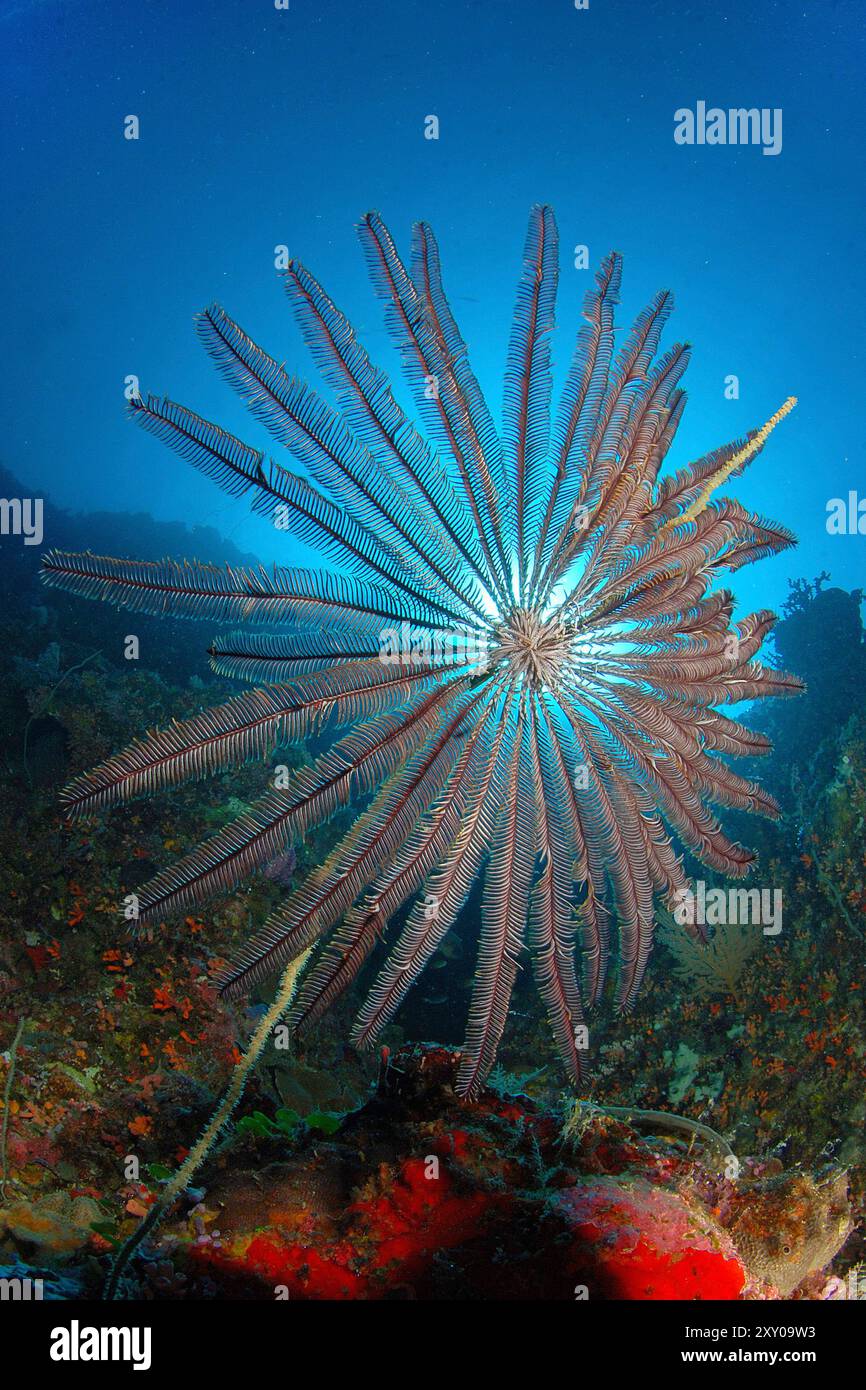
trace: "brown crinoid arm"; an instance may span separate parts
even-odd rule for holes
[[[585,1071],[576,1031],[584,1022],[576,965],[576,933],[578,922],[574,901],[575,884],[587,878],[586,851],[570,778],[541,699],[534,695],[531,702],[530,753],[539,871],[530,902],[528,940],[538,992],[545,1005],[557,1046],[574,1084],[581,1084]]]
[[[477,594],[476,581],[489,591],[489,582],[476,535],[442,462],[414,427],[395,400],[385,374],[374,367],[350,325],[308,269],[294,260],[286,270],[286,285],[297,320],[327,383],[331,386],[352,431],[370,450],[397,485],[409,489],[417,517],[423,522],[424,544],[432,544],[451,577],[459,576],[461,585],[470,596]],[[484,440],[493,438],[491,424]]]
[[[513,505],[510,538],[517,561],[517,593],[520,604],[525,600],[530,559],[529,537],[537,528],[537,517],[546,480],[545,466],[549,442],[552,381],[550,367],[550,336],[553,328],[558,272],[558,233],[551,208],[537,206],[532,210],[524,250],[523,271],[518,289],[505,372],[503,415],[506,476]]]
[[[377,213],[369,213],[357,225],[373,285],[385,305],[386,324],[403,358],[404,367],[419,408],[437,441],[455,464],[464,502],[473,520],[479,546],[483,553],[487,577],[501,602],[508,603],[511,594],[510,577],[500,510],[506,500],[496,493],[490,462],[495,436],[485,433],[486,421],[480,421],[472,399],[450,356],[435,293],[427,297],[420,293],[399,256],[390,233]]]
[[[427,738],[452,690],[446,686],[418,692],[398,711],[389,711],[361,721],[348,736],[295,775],[287,789],[273,788],[244,814],[149,881],[140,891],[141,916],[152,918],[188,907],[215,892],[225,890],[317,825],[327,822],[339,807],[371,790],[394,771]]]
[[[325,570],[246,568],[222,568],[195,561],[139,561],[52,550],[42,558],[43,582],[83,597],[100,600],[130,611],[181,618],[307,627],[312,631],[337,623],[344,629],[378,635],[385,623],[423,624],[433,630],[450,631],[451,621],[419,602],[383,586],[368,583]]]
[[[470,1002],[468,1027],[457,1078],[457,1088],[463,1095],[473,1096],[492,1067],[508,1014],[510,1000],[524,944],[536,854],[536,833],[531,795],[521,795],[521,788],[531,788],[533,772],[528,695],[524,695],[517,707],[510,736],[513,751],[504,781],[504,800],[499,810],[485,874],[477,971]]]
[[[419,822],[441,795],[461,747],[453,735],[468,712],[462,681],[448,689],[436,692],[420,720],[414,721],[423,740],[412,758],[396,757],[397,768],[368,809],[357,818],[352,828],[324,863],[273,914],[220,980],[220,989],[231,998],[247,991],[254,982],[281,968],[335,924],[383,868],[397,856]],[[394,759],[394,739],[389,739],[383,750]],[[469,702],[469,711],[481,696],[476,695]]]
[[[61,794],[67,813],[78,815],[107,806],[268,755],[279,743],[303,737],[328,720],[337,725],[364,717],[370,712],[411,697],[413,691],[422,691],[435,678],[428,668],[393,667],[371,660],[329,666],[289,683],[255,689],[137,741],[70,784]]]
[[[596,277],[596,283],[586,296],[583,313],[586,324],[580,331],[567,380],[561,398],[551,443],[550,466],[550,485],[536,542],[530,599],[534,601],[545,596],[550,586],[546,579],[552,552],[563,545],[571,531],[571,522],[580,503],[583,461],[591,424],[605,395],[614,345],[613,309],[618,301],[622,267],[621,257],[614,253],[605,258]]]
[[[451,768],[443,791],[429,807],[387,865],[373,879],[337,928],[314,969],[310,971],[289,1020],[297,1031],[313,1024],[356,977],[359,969],[384,933],[392,916],[424,885],[458,838],[465,810],[483,793],[482,771],[490,766],[495,751],[489,745],[490,723],[495,717],[502,684],[493,680],[458,718],[464,731],[462,752]],[[423,920],[428,928],[426,946],[431,955],[451,922],[439,919],[439,899],[426,890],[422,896]],[[398,973],[402,986],[401,999],[418,974],[401,966]],[[362,1027],[358,1040],[365,1045],[368,1039]],[[370,1002],[379,997],[379,991],[374,989]]]
[[[433,872],[425,880],[423,892],[413,907],[360,1011],[352,1036],[357,1046],[372,1047],[444,937],[457,921],[490,847],[508,761],[506,732],[513,695],[506,695],[502,708],[493,707],[491,727],[485,722],[468,766],[465,784],[457,787],[454,805],[458,820]]]

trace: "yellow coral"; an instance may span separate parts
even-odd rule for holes
[[[704,511],[715,491],[740,467],[758,452],[778,423],[793,410],[797,403],[797,397],[789,397],[784,403],[756,433],[751,440],[719,469],[708,481],[700,495],[683,514],[669,521],[661,528],[663,531],[694,520]]]
[[[148,1214],[118,1252],[106,1284],[105,1296],[110,1300],[116,1296],[120,1278],[131,1257],[146,1234],[153,1230],[172,1201],[187,1188],[223,1128],[228,1122],[243,1093],[247,1080],[275,1026],[290,1007],[299,977],[312,951],[309,946],[302,954],[288,964],[282,975],[274,1001],[258,1024],[243,1055],[236,1065],[224,1096],[209,1122],[181,1165],[166,1184]]]
[[[660,909],[660,939],[675,956],[675,974],[687,980],[694,993],[705,998],[723,995],[736,995],[741,975],[749,959],[765,940],[762,927],[747,923],[729,923],[715,926],[711,937],[706,943],[695,940],[664,909]]]

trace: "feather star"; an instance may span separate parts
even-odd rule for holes
[[[753,856],[726,836],[711,806],[778,814],[772,798],[725,760],[768,752],[768,741],[715,706],[797,691],[799,681],[754,659],[776,618],[765,609],[733,621],[733,597],[718,577],[793,543],[792,534],[717,493],[761,448],[793,398],[755,433],[661,477],[686,399],[679,385],[690,352],[685,344],[657,353],[672,296],[656,296],[618,347],[614,328],[622,259],[608,255],[585,299],[580,332],[558,408],[552,413],[551,344],[558,273],[557,230],[548,206],[532,209],[506,360],[501,429],[494,424],[443,290],[437,242],[427,224],[416,224],[408,266],[376,213],[358,225],[369,269],[426,431],[415,428],[344,317],[303,264],[290,262],[284,282],[296,319],[341,413],[263,352],[218,305],[198,316],[197,333],[222,374],[302,471],[293,471],[168,398],[135,396],[131,417],[234,495],[317,549],[335,568],[222,568],[195,562],[145,562],[52,551],[43,562],[46,582],[136,611],[236,623],[209,651],[215,670],[255,688],[138,741],[70,784],[63,796],[69,814],[84,813],[273,753],[282,744],[324,731],[327,750],[140,889],[140,919],[154,921],[230,889],[350,803],[362,808],[334,850],[275,910],[220,981],[226,996],[238,997],[322,941],[289,1012],[294,1030],[309,1028],[350,984],[381,942],[382,961],[354,1024],[353,1042],[371,1047],[460,915],[476,879],[483,876],[479,949],[457,1089],[471,1098],[494,1063],[518,969],[527,956],[560,1053],[575,1084],[583,1078],[584,1007],[599,1000],[615,935],[618,1007],[632,1006],[654,939],[654,903],[687,888],[682,852],[728,876],[746,874]]]

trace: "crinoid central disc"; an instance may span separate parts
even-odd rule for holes
[[[492,656],[494,662],[507,664],[514,675],[521,676],[535,687],[555,688],[561,680],[571,653],[574,630],[555,616],[546,618],[533,609],[514,609],[500,625],[495,634]]]

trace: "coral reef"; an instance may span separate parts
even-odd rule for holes
[[[366,1104],[328,1123],[274,1127],[270,1135],[247,1128],[205,1162],[203,1189],[191,1191],[126,1276],[125,1293],[148,1298],[346,1299],[457,1298],[727,1299],[823,1296],[832,1278],[827,1268],[851,1232],[846,1175],[837,1170],[820,1179],[747,1160],[734,1180],[705,1145],[697,1153],[690,1136],[662,1123],[642,1134],[628,1116],[597,1111],[565,1129],[558,1113],[523,1096],[485,1089],[470,1106],[455,1094],[460,1054],[415,1043],[383,1059],[376,1089]],[[86,1296],[98,1296],[100,1223],[91,1220],[96,1203],[78,1198],[73,1203],[44,1199],[25,1214],[20,1204],[3,1212],[2,1240],[21,1258],[66,1269]],[[157,1181],[130,1210],[124,1225],[178,1196],[180,1185]],[[90,1224],[90,1255],[81,1259]]]
[[[130,1288],[145,1298],[211,1298],[237,1279],[247,1295],[274,1296],[243,1261],[254,1231],[282,1257],[285,1247],[315,1248],[326,1265],[285,1275],[296,1294],[319,1295],[345,1277],[325,1260],[346,1233],[362,1251],[366,1296],[497,1296],[496,1283],[469,1255],[468,1216],[480,1223],[479,1248],[495,1274],[534,1251],[527,1269],[549,1267],[539,1287],[571,1298],[581,1267],[565,1295],[553,1254],[573,1228],[551,1197],[566,1174],[583,1194],[570,1208],[588,1226],[615,1184],[623,1222],[641,1184],[672,1156],[702,1177],[674,1194],[709,1217],[742,1258],[744,1276],[788,1282],[773,1260],[812,1265],[796,1296],[822,1297],[832,1278],[815,1272],[839,1232],[830,1209],[841,1179],[821,1180],[827,1162],[847,1173],[854,1229],[832,1264],[843,1294],[864,1263],[866,1030],[861,962],[866,872],[860,841],[866,806],[866,726],[848,706],[820,725],[822,758],[810,769],[817,743],[800,743],[792,701],[774,727],[780,756],[763,767],[789,814],[758,827],[756,880],[784,890],[785,926],[747,959],[731,991],[696,1000],[697,981],[682,979],[667,945],[659,941],[642,995],[628,1021],[599,1020],[590,1095],[595,1111],[573,1152],[561,1144],[560,1076],[548,1029],[523,978],[517,984],[501,1060],[479,1110],[457,1106],[447,1086],[412,1118],[378,1097],[364,1120],[346,1117],[363,1103],[381,1061],[357,1055],[343,1040],[360,996],[352,991],[305,1049],[269,1046],[236,1114],[233,1134],[213,1151],[200,1183],[129,1271]],[[269,987],[247,1007],[217,1004],[213,980],[255,920],[276,904],[280,887],[263,874],[196,915],[130,939],[115,911],[121,875],[147,877],[170,843],[191,841],[213,828],[210,788],[193,785],[96,826],[63,826],[55,801],[58,786],[149,721],[192,712],[222,686],[204,672],[204,691],[172,664],[132,671],[116,654],[114,614],[101,608],[80,642],[63,635],[70,601],[40,592],[31,573],[0,615],[0,636],[14,660],[3,685],[6,792],[0,815],[0,1128],[6,1139],[0,1170],[0,1274],[43,1278],[45,1298],[97,1297],[118,1245],[134,1232],[206,1123],[273,991]],[[458,929],[430,961],[431,980],[382,1036],[391,1051],[387,1086],[413,1074],[398,1055],[406,1037],[460,1043],[459,1013],[441,1001],[468,997],[471,966]],[[448,1147],[442,1218],[419,1200],[431,1187],[411,1161],[439,1155],[428,1136],[484,1131],[472,1170]],[[677,1126],[677,1119],[712,1128],[743,1165],[742,1197],[767,1200],[769,1216],[718,1181],[724,1152]],[[465,1199],[481,1192],[487,1213],[513,1183],[521,1225],[493,1236]],[[309,836],[291,873],[299,884],[348,823],[347,818]],[[222,808],[241,814],[256,794],[249,768],[216,783]],[[405,1238],[413,1259],[371,1271],[377,1240]],[[283,1188],[283,1225],[262,1218],[262,1174]],[[47,714],[30,725],[29,777],[22,758],[25,725],[50,697]],[[641,1274],[627,1273],[623,1253],[618,1287],[639,1293]],[[833,642],[814,649],[817,662],[843,659]],[[772,1231],[788,1232],[789,1253],[773,1250]],[[808,642],[797,658],[812,689]],[[791,794],[791,767],[805,784],[799,801]],[[306,758],[299,747],[279,752],[280,761]],[[651,1273],[657,1291],[668,1277],[658,1263]],[[644,1117],[651,1110],[677,1112],[665,1122]],[[440,1234],[448,1253],[431,1251]]]
[[[328,1137],[307,1128],[282,1156],[225,1151],[207,1163],[207,1189],[192,1195],[136,1269],[129,1291],[143,1296],[323,1299],[444,1298],[730,1299],[821,1296],[830,1277],[825,1271],[851,1230],[844,1173],[818,1184],[797,1173],[764,1178],[748,1172],[733,1182],[677,1135],[653,1140],[619,1117],[597,1114],[577,1133],[564,1137],[558,1115],[526,1098],[485,1089],[469,1107],[454,1093],[461,1057],[445,1049],[413,1045],[384,1060],[375,1093],[365,1105],[345,1116]]]

